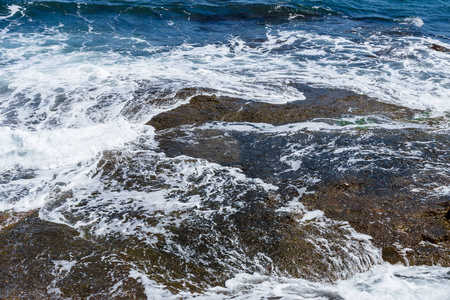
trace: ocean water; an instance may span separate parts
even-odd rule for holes
[[[169,234],[164,227],[166,223],[177,224],[180,220],[163,220],[153,227],[136,219],[117,219],[117,214],[138,211],[144,216],[160,213],[168,215],[177,211],[204,206],[205,198],[222,205],[222,209],[231,211],[236,208],[225,200],[244,185],[247,190],[271,193],[279,188],[261,179],[247,177],[239,169],[183,156],[171,158],[159,152],[154,128],[144,124],[157,114],[187,103],[196,93],[236,97],[247,100],[281,104],[306,99],[298,85],[347,90],[373,97],[383,102],[425,111],[432,117],[443,117],[444,121],[437,125],[403,124],[391,123],[378,126],[388,130],[406,126],[448,135],[450,107],[450,53],[436,51],[430,47],[437,44],[450,49],[450,1],[391,0],[339,1],[190,0],[173,1],[163,0],[21,1],[1,0],[0,8],[0,212],[23,212],[39,209],[41,219],[67,225],[96,237],[121,235],[135,237],[149,245],[154,245],[158,234]],[[275,299],[449,299],[450,269],[441,267],[414,267],[392,266],[381,261],[380,250],[372,245],[368,236],[361,235],[345,224],[340,224],[348,237],[345,241],[351,264],[342,269],[346,276],[332,283],[311,281],[237,267],[224,286],[213,286],[203,293],[173,293],[154,281],[142,266],[136,265],[129,275],[143,283],[148,298],[257,299],[268,297]],[[206,124],[204,128],[225,129],[236,132],[262,132],[284,135],[288,132],[340,130],[339,126],[326,123],[312,122],[285,126],[262,126],[255,124]],[[126,190],[116,178],[96,174],[103,161],[113,162],[129,178],[157,176],[163,184],[153,187],[141,186]],[[321,211],[309,211],[297,202],[282,209],[303,213],[304,220],[313,220],[321,238],[337,222],[326,218]],[[291,170],[299,170],[301,157],[311,152],[291,146],[280,159]],[[432,187],[433,192],[448,196],[450,189],[446,184]],[[249,265],[257,265],[237,250],[235,257]],[[450,165],[440,164],[438,172],[450,177]],[[205,189],[196,195],[185,193],[195,184]],[[55,202],[55,195],[71,190],[71,196]],[[72,262],[63,262],[55,267],[70,272]],[[196,89],[194,94],[180,96],[179,91],[187,88]],[[193,259],[192,253],[181,253],[183,257]],[[96,201],[84,202],[92,194]],[[412,150],[404,155],[415,155]]]

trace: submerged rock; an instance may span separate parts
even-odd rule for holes
[[[51,213],[80,230],[86,238],[116,254],[115,259],[145,272],[147,277],[175,293],[182,291],[199,292],[223,284],[238,273],[256,273],[330,281],[346,278],[358,272],[365,271],[380,260],[378,253],[371,245],[369,237],[359,235],[346,223],[329,220],[320,215],[310,215],[300,207],[289,212],[283,209],[286,201],[294,201],[298,194],[293,191],[279,195],[275,187],[265,184],[260,180],[248,178],[236,169],[225,168],[205,161],[186,157],[167,158],[163,155],[146,151],[139,151],[134,153],[106,152],[92,176],[98,184],[95,194],[83,187],[70,190],[70,197],[65,196],[69,192],[62,190],[54,195],[55,201],[42,209],[43,214]],[[130,200],[128,192],[135,197]]]

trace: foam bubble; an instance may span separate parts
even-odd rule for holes
[[[130,123],[119,119],[116,123],[100,124],[79,128],[66,128],[50,130],[27,131],[19,129],[0,128],[0,138],[3,142],[0,146],[0,169],[8,169],[18,165],[24,168],[41,169],[54,169],[77,163],[95,157],[99,153],[104,150],[122,146],[137,137],[137,133]]]
[[[423,20],[421,18],[417,17],[407,17],[409,18],[405,18],[401,20],[400,19],[400,24],[412,25],[418,27],[422,27],[424,24]]]
[[[377,300],[406,299],[420,299],[443,300],[448,298],[448,285],[450,268],[436,267],[406,267],[398,265],[394,266],[387,264],[374,267],[366,273],[358,274],[347,280],[341,280],[334,284],[308,281],[300,279],[265,276],[258,274],[239,274],[226,282],[225,288],[219,287],[212,289],[206,294],[194,299],[259,299],[272,297],[278,299],[353,299]]]

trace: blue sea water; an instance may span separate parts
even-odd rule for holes
[[[448,60],[428,50],[433,43],[448,45],[450,28],[449,15],[449,3],[445,1],[426,2],[418,1],[125,1],[2,1],[0,5],[1,63],[4,67],[1,90],[14,85],[20,76],[18,67],[33,64],[33,58],[41,65],[47,62],[54,66],[60,62],[66,66],[59,58],[71,56],[88,61],[100,59],[111,64],[121,65],[127,61],[158,60],[162,65],[167,58],[167,68],[174,60],[186,66],[185,73],[203,67],[211,60],[215,61],[207,69],[215,74],[242,76],[239,81],[259,78],[261,69],[284,69],[267,80],[279,85],[281,79],[342,87],[375,96],[384,101],[402,103],[406,101],[413,107],[447,110],[449,106],[442,98],[448,95],[448,82],[446,70]],[[196,78],[205,85],[220,89],[216,82],[205,82],[198,74],[174,80],[190,80]],[[344,74],[360,76],[354,84],[339,82]],[[220,53],[222,47],[226,47],[229,53]],[[420,82],[426,85],[422,90],[416,84]],[[319,74],[312,77],[310,68]],[[400,100],[399,90],[406,95]],[[228,89],[236,88],[229,82]],[[216,53],[207,47],[215,47]],[[82,53],[86,54],[84,58],[78,57]],[[332,80],[323,80],[328,75]],[[248,65],[241,69],[240,64]],[[423,99],[424,94],[431,96]]]
[[[157,1],[114,0],[70,1],[22,1],[0,0],[0,170],[20,179],[14,181],[2,180],[0,206],[1,211],[26,211],[44,207],[55,184],[62,181],[72,184],[86,184],[83,175],[96,163],[102,151],[129,147],[144,135],[151,145],[154,132],[142,125],[156,114],[184,103],[189,99],[176,99],[176,92],[183,88],[196,88],[213,90],[220,94],[258,101],[281,103],[305,99],[302,93],[294,87],[299,84],[344,89],[374,97],[381,101],[429,111],[431,115],[444,116],[450,114],[450,53],[434,51],[431,45],[436,44],[450,49],[450,1],[392,0],[242,1],[211,0]],[[427,281],[426,275],[413,282],[400,280],[399,273],[411,273],[410,269],[390,269],[386,267],[335,286],[319,285],[276,278],[254,279],[254,298],[284,286],[286,300],[305,296],[304,290],[331,291],[345,298],[390,299],[413,299],[417,289],[404,287],[409,285],[427,291],[448,289],[448,277],[442,269],[430,267],[429,271],[437,276]],[[154,97],[172,97],[176,100],[163,107],[141,102],[136,98],[142,86],[151,87]],[[249,285],[253,279],[240,276],[230,282],[230,286]],[[372,289],[360,291],[360,281],[374,280]],[[389,295],[380,293],[387,287],[396,286]],[[437,293],[436,299],[448,299],[444,293]],[[221,298],[214,291],[204,297]]]
[[[2,19],[0,26],[2,30],[7,29],[11,39],[16,34],[47,34],[51,28],[59,28],[58,32],[68,34],[66,51],[90,50],[99,51],[114,51],[135,56],[150,54],[144,49],[149,45],[156,47],[169,47],[189,43],[199,45],[215,43],[226,43],[233,37],[239,37],[248,42],[258,43],[265,39],[268,26],[275,29],[294,30],[303,30],[310,33],[345,37],[363,43],[370,35],[407,36],[431,37],[448,42],[450,29],[448,1],[436,1],[428,2],[415,0],[413,1],[2,1],[0,8]],[[8,17],[11,5],[20,5],[20,10]],[[2,40],[7,46],[14,47],[14,40]],[[133,42],[131,38],[143,39],[141,43]],[[54,43],[62,42],[55,39]]]

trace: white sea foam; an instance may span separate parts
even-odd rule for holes
[[[450,280],[449,276],[450,268],[434,267],[404,267],[398,265],[394,266],[386,264],[384,265],[375,267],[369,272],[358,275],[351,279],[346,281],[340,281],[337,285],[339,293],[346,299],[407,299],[448,299],[448,288],[450,285]]]
[[[121,147],[135,139],[139,132],[144,133],[144,131],[124,120],[119,120],[106,124],[99,124],[81,128],[65,128],[50,130],[27,131],[19,129],[0,128],[0,137],[3,142],[0,146],[0,169],[3,175],[7,174],[13,180],[0,184],[0,193],[2,197],[0,204],[0,210],[26,211],[42,207],[48,201],[48,195],[56,183],[78,181],[85,175],[78,176],[84,173],[100,154],[105,150]],[[146,143],[152,144],[151,136]]]
[[[20,129],[0,128],[0,138],[3,142],[0,146],[0,169],[8,169],[18,165],[24,168],[45,170],[73,165],[83,161],[88,160],[96,156],[104,150],[122,146],[136,138],[138,132],[126,121],[118,119],[115,123],[99,124],[80,128],[65,128],[49,130],[26,131]]]
[[[333,284],[309,281],[301,279],[265,276],[257,273],[253,274],[239,274],[226,282],[225,287],[216,287],[201,295],[195,295],[184,293],[177,295],[164,295],[169,299],[237,299],[241,300],[260,299],[285,299],[289,300],[312,299],[336,299],[351,300],[355,299],[368,300],[414,300],[418,299],[439,300],[447,300],[450,281],[449,273],[450,268],[436,267],[407,267],[396,265],[385,264],[374,267],[366,273],[358,274],[347,280],[342,280]],[[162,292],[154,283],[149,282],[146,286],[146,291],[152,291],[157,295]]]
[[[5,117],[12,107],[22,105],[14,118],[22,123],[30,122],[55,126],[56,120],[64,126],[70,126],[86,122],[86,113],[97,110],[98,117],[90,115],[93,119],[115,118],[126,101],[133,101],[132,94],[138,81],[146,80],[156,87],[178,89],[184,87],[203,87],[218,90],[221,94],[268,102],[281,103],[304,99],[304,95],[294,88],[295,83],[307,83],[324,86],[348,89],[376,97],[384,101],[422,109],[429,108],[437,112],[449,111],[450,64],[445,54],[430,49],[429,44],[436,43],[444,44],[430,38],[402,37],[395,41],[388,37],[372,36],[363,43],[357,43],[341,37],[322,36],[296,31],[268,31],[267,40],[258,47],[250,47],[237,37],[226,44],[198,46],[186,44],[158,54],[154,53],[155,47],[149,49],[149,56],[132,58],[112,52],[103,53],[86,51],[68,53],[67,35],[59,33],[57,27],[46,35],[14,36],[23,46],[9,49],[0,49],[4,58],[10,62],[0,72],[10,91],[2,105],[4,109],[3,118],[11,119],[11,113]],[[273,53],[287,46],[293,47],[291,51],[278,54]],[[104,107],[95,106],[103,102]],[[46,125],[32,125],[37,127]]]
[[[16,13],[20,12],[23,16],[22,12],[26,10],[20,6],[16,5],[11,5],[7,7],[10,11],[8,15],[4,16],[0,16],[0,20],[4,20],[13,17]]]
[[[422,27],[424,24],[423,20],[421,18],[417,17],[407,17],[409,18],[405,18],[401,20],[400,19],[400,24],[412,25],[418,27]]]
[[[432,129],[433,127],[423,124],[400,122],[392,121],[388,123],[375,123],[359,124],[355,121],[360,120],[367,117],[353,117],[351,118],[344,118],[337,120],[328,120],[337,124],[335,125],[329,124],[320,120],[296,123],[292,123],[284,125],[274,125],[266,123],[234,122],[219,122],[207,123],[197,127],[200,129],[214,129],[244,132],[275,133],[282,135],[301,131],[345,131],[360,128],[365,128],[369,129],[374,128],[380,128],[393,130],[396,129],[417,128],[424,129]],[[345,126],[339,125],[339,122],[349,122]]]
[[[315,211],[310,211],[306,213],[305,214],[302,218],[301,220],[302,222],[309,221],[314,219],[323,217],[324,216],[324,212],[319,210],[313,210]]]

